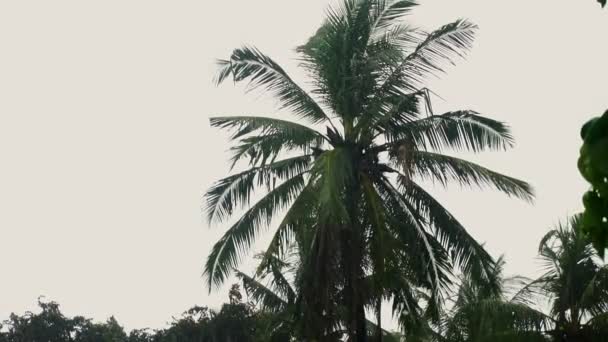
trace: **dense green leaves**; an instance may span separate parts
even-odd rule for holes
[[[174,318],[168,327],[156,330],[144,329],[137,329],[127,333],[114,317],[110,317],[106,322],[98,323],[81,316],[67,317],[60,311],[58,303],[39,301],[39,309],[37,313],[28,312],[22,315],[13,314],[0,328],[0,342],[7,342],[174,342],[178,341],[183,342],[288,342],[290,335],[284,336],[280,339],[269,339],[267,314],[257,309],[250,303],[241,302],[242,296],[237,285],[231,289],[230,303],[225,304],[218,310],[212,310],[206,307],[195,306],[185,312],[179,318]]]
[[[581,128],[581,136],[584,140],[583,145],[580,150],[580,156],[578,162],[578,168],[583,177],[591,184],[591,189],[584,194],[583,201],[585,208],[583,215],[583,230],[590,236],[593,243],[599,254],[603,257],[605,250],[608,246],[608,130],[608,110],[602,116],[591,119]]]
[[[384,133],[390,135],[390,143],[385,146],[395,147],[405,143],[412,143],[417,149],[424,150],[430,149],[440,151],[446,148],[455,151],[468,150],[478,152],[486,149],[495,150],[505,150],[513,146],[514,140],[507,125],[501,122],[484,117],[473,111],[457,111],[439,115],[435,115],[422,119],[404,123],[388,129]]]
[[[411,202],[415,198],[426,198],[422,193],[399,195],[401,188],[394,191],[375,184],[382,197],[373,200],[366,195],[362,199],[372,212],[378,199],[383,203],[382,217],[370,217],[368,223],[390,226],[381,238],[382,244],[371,243],[368,262],[377,262],[370,257],[384,255],[382,267],[374,264],[361,283],[366,298],[365,307],[379,319],[382,302],[390,298],[393,313],[402,330],[401,334],[391,333],[368,317],[365,321],[367,336],[371,341],[381,335],[383,341],[458,342],[530,341],[535,342],[601,342],[608,334],[608,267],[601,262],[587,237],[580,229],[581,217],[577,216],[549,231],[540,241],[539,251],[544,273],[533,281],[520,276],[506,277],[504,273],[505,260],[501,258],[494,262],[487,256],[470,256],[468,261],[474,265],[476,259],[487,260],[482,278],[476,271],[465,271],[455,277],[450,271],[449,256],[445,254],[449,239],[467,241],[472,246],[452,248],[465,250],[472,248],[481,254],[486,252],[472,238],[458,235],[467,233],[464,229],[446,238],[425,232],[430,249],[422,241],[416,228],[394,222],[394,218],[406,220],[411,214],[395,215],[394,210],[402,211],[427,201],[426,206],[439,205],[429,197],[419,203]],[[228,301],[216,310],[198,306],[193,307],[161,329],[141,329],[128,332],[111,316],[106,322],[95,322],[82,316],[68,317],[61,312],[57,303],[40,301],[38,310],[20,315],[13,314],[0,327],[0,342],[52,341],[57,342],[214,342],[238,341],[251,342],[291,342],[316,338],[323,341],[339,342],[347,331],[342,324],[349,316],[347,304],[340,299],[346,292],[340,287],[329,299],[334,310],[320,317],[324,331],[315,332],[304,318],[316,317],[302,311],[303,295],[308,290],[299,279],[310,269],[306,263],[310,252],[306,248],[308,239],[295,230],[289,246],[279,254],[262,254],[260,266],[253,276],[237,271],[245,292],[236,284],[229,290]],[[428,262],[431,250],[434,255],[443,286],[436,292]],[[421,216],[413,215],[416,220],[431,221],[432,214],[419,209]],[[370,191],[373,185],[367,182],[364,188]],[[442,212],[443,208],[427,210]],[[377,248],[387,249],[385,254]]]

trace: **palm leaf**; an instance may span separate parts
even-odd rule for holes
[[[381,88],[387,92],[399,93],[403,90],[414,91],[418,90],[428,74],[434,74],[444,71],[443,67],[445,63],[453,64],[453,57],[464,57],[464,53],[471,48],[477,26],[465,20],[459,20],[443,26],[437,30],[427,35],[426,39],[421,42],[413,53],[407,56],[404,60],[387,78]]]
[[[277,255],[271,255],[270,258],[266,252],[260,255],[262,260],[256,272],[257,275],[266,279],[270,278],[268,281],[272,289],[289,303],[294,303],[296,294],[290,283],[287,279],[283,269],[287,268],[291,266]],[[299,268],[299,265],[295,266]]]
[[[286,159],[258,167],[252,168],[234,175],[229,176],[216,182],[205,194],[207,201],[206,211],[209,222],[221,222],[230,216],[236,208],[244,206],[248,204],[256,187],[263,186],[272,187],[277,180],[281,181],[302,173],[308,170],[311,159],[311,156],[306,155]]]
[[[378,0],[374,1],[369,1],[372,3],[371,10],[371,21],[370,30],[372,34],[386,31],[386,29],[394,25],[407,14],[417,5],[417,2],[412,0]]]
[[[211,126],[235,131],[231,139],[236,139],[249,134],[255,133],[263,135],[270,134],[282,134],[295,142],[309,141],[310,144],[321,145],[326,137],[318,131],[303,125],[289,121],[265,117],[253,116],[230,116],[226,117],[214,117],[210,118],[210,122]]]
[[[409,203],[422,215],[426,218],[434,233],[445,247],[450,250],[457,265],[459,265],[467,275],[470,275],[482,282],[486,282],[490,281],[494,262],[492,258],[485,250],[466,230],[455,217],[434,198],[420,186],[414,182],[399,174],[398,181],[400,185],[400,189]],[[493,284],[496,288],[499,284]]]
[[[428,179],[439,182],[446,187],[449,181],[457,181],[463,186],[475,185],[481,187],[490,186],[510,196],[514,196],[528,201],[532,201],[534,196],[531,186],[525,182],[490,170],[474,163],[458,158],[436,153],[420,151],[412,151],[412,173],[424,179]]]
[[[257,304],[261,305],[262,309],[272,312],[282,312],[288,304],[286,300],[267,287],[255,278],[248,275],[240,271],[236,271],[236,275],[242,280],[244,288],[248,296],[252,298]]]
[[[269,159],[273,161],[280,153],[294,150],[308,154],[313,150],[319,149],[328,138],[313,129],[306,126],[288,121],[262,117],[237,116],[233,117],[218,117],[209,119],[212,126],[233,131],[232,139],[242,138],[239,144],[231,148],[233,154],[231,158],[231,170],[241,158],[250,157],[249,165],[254,166],[258,164],[264,165]]]
[[[407,246],[410,253],[415,251],[424,259],[419,266],[425,268],[429,287],[433,291],[438,291],[441,285],[446,283],[442,280],[445,279],[441,259],[437,258],[437,251],[432,245],[430,237],[424,228],[422,220],[417,213],[391,183],[387,180],[378,184],[382,192],[382,197],[385,205],[390,206],[391,214],[386,218],[392,220],[389,225]]]
[[[228,230],[213,247],[205,264],[204,275],[207,279],[207,284],[211,291],[213,285],[217,286],[221,285],[228,276],[233,268],[237,268],[242,256],[250,247],[262,229],[268,226],[274,214],[283,209],[290,204],[305,185],[305,179],[303,173],[289,179],[271,191],[244,213],[240,219],[233,225]]]
[[[321,123],[329,120],[327,116],[321,108],[303,89],[298,86],[278,64],[269,57],[265,55],[255,48],[245,47],[234,50],[229,60],[219,60],[220,69],[216,81],[218,85],[230,76],[237,82],[249,80],[249,89],[262,88],[270,92],[279,99],[282,108],[290,109],[293,113],[309,120],[314,123]]]
[[[388,148],[394,148],[403,144],[413,144],[418,150],[430,150],[440,151],[446,148],[454,150],[460,150],[478,152],[489,149],[494,150],[505,150],[513,146],[514,140],[507,125],[501,122],[484,117],[473,111],[456,111],[404,123],[400,125],[395,125],[384,134],[392,141],[384,145]]]

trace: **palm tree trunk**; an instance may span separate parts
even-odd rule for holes
[[[382,298],[378,297],[376,304],[376,314],[377,328],[377,332],[376,341],[378,342],[382,342],[382,329],[381,316]]]
[[[364,304],[360,301],[357,306],[357,341],[360,342],[366,342],[368,337],[366,324],[367,322],[365,316],[365,309]]]
[[[345,279],[345,306],[348,312],[346,325],[349,337],[349,341],[356,342],[367,342],[367,323],[365,315],[365,303],[362,290],[362,281],[364,273],[363,268],[363,253],[365,248],[363,234],[359,222],[359,209],[360,187],[359,176],[356,171],[358,163],[359,153],[354,146],[352,153],[353,158],[353,173],[350,178],[351,182],[346,186],[345,203],[348,213],[350,224],[343,227],[342,263]]]
[[[367,335],[364,304],[360,292],[360,262],[358,256],[357,244],[353,240],[352,230],[347,228],[343,230],[342,239],[343,246],[342,265],[344,272],[345,270],[344,302],[346,310],[346,326],[348,333],[349,341],[356,342],[367,342]]]

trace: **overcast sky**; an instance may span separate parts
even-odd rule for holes
[[[262,96],[247,96],[229,83],[217,89],[212,83],[216,58],[228,58],[232,48],[253,44],[282,64],[298,80],[305,80],[294,61],[293,49],[314,33],[324,16],[328,0],[158,1],[154,0],[56,1],[0,1],[0,297],[0,319],[34,308],[39,294],[59,302],[67,315],[81,314],[101,320],[113,314],[126,328],[158,327],[194,304],[216,306],[227,299],[226,291],[208,294],[200,274],[206,255],[225,227],[208,227],[201,213],[202,195],[207,187],[228,172],[226,135],[209,128],[210,115],[248,114],[277,115],[275,103]],[[534,206],[490,192],[432,189],[443,202],[494,255],[507,254],[507,272],[533,276],[539,272],[535,257],[538,240],[552,225],[581,209],[580,198],[586,187],[576,168],[581,123],[608,108],[608,12],[593,0],[425,0],[408,20],[428,30],[459,18],[467,18],[481,26],[474,47],[466,62],[460,62],[445,76],[429,84],[444,99],[435,101],[436,110],[472,109],[511,124],[518,145],[508,152],[466,157],[507,174],[527,180],[534,185],[538,196]]]

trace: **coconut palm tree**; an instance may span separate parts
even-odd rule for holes
[[[549,341],[545,332],[551,325],[551,319],[540,311],[532,307],[533,296],[526,284],[529,280],[519,276],[505,277],[503,273],[504,261],[502,257],[498,259],[491,275],[493,279],[491,284],[478,282],[466,276],[462,277],[454,296],[450,299],[451,307],[445,314],[440,324],[428,330],[428,341],[475,342],[489,341],[496,342],[502,341],[543,342]]]
[[[505,150],[513,145],[513,139],[507,126],[470,110],[460,110],[437,115],[432,110],[429,90],[424,87],[425,77],[442,72],[446,64],[463,55],[471,46],[476,26],[465,20],[458,20],[429,33],[408,26],[401,20],[416,4],[409,0],[345,0],[341,6],[329,10],[325,23],[306,44],[298,48],[302,66],[312,81],[307,89],[297,84],[277,62],[253,47],[235,49],[229,59],[221,61],[217,81],[247,82],[249,88],[263,90],[274,96],[282,108],[291,112],[298,120],[245,116],[213,117],[211,126],[230,130],[236,143],[232,150],[232,167],[244,161],[249,168],[216,182],[206,194],[208,219],[212,223],[225,221],[241,208],[245,211],[212,248],[203,271],[210,289],[223,283],[274,217],[284,214],[267,249],[267,254],[282,253],[285,243],[304,231],[308,232],[302,242],[308,250],[299,284],[301,291],[298,304],[313,340],[332,329],[331,317],[336,317],[334,302],[338,299],[346,310],[345,326],[352,341],[362,342],[367,339],[365,307],[370,294],[365,292],[368,276],[372,274],[377,292],[396,299],[398,306],[413,298],[408,282],[392,293],[383,289],[390,276],[388,270],[407,265],[414,278],[433,290],[433,299],[447,282],[452,262],[466,273],[483,279],[493,266],[493,260],[451,213],[420,185],[419,180],[433,180],[445,185],[454,182],[467,186],[488,186],[515,197],[531,200],[532,192],[529,184],[444,153],[463,151]],[[264,195],[252,204],[253,195]]]
[[[553,321],[553,328],[550,332],[555,341],[571,341],[575,342],[598,341],[608,336],[608,266],[601,261],[596,250],[592,246],[587,236],[581,230],[581,216],[577,215],[569,220],[568,224],[560,225],[546,234],[541,241],[539,248],[540,255],[545,267],[546,272],[527,287],[545,295],[549,301],[550,310],[549,315]]]

